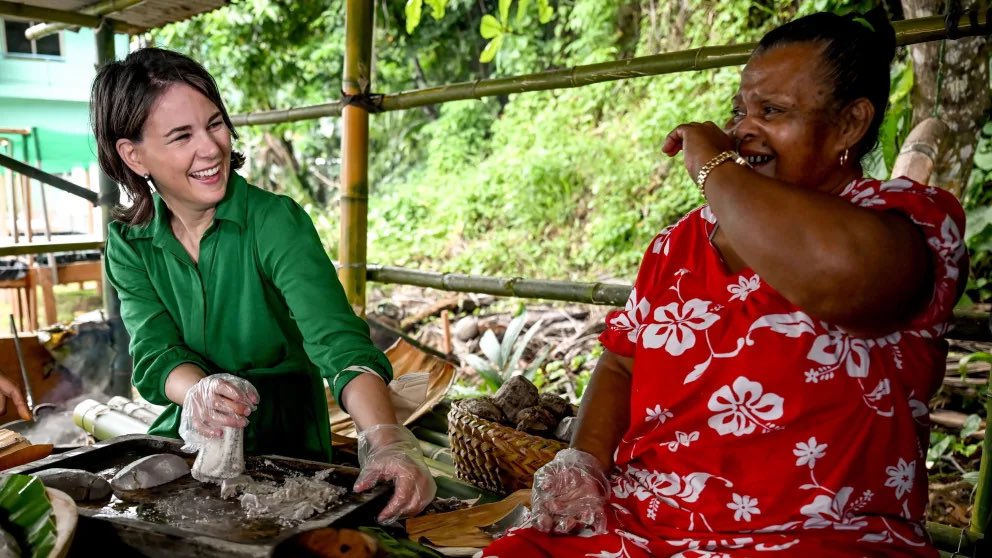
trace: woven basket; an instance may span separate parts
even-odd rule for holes
[[[461,408],[463,401],[454,401],[448,416],[450,444],[457,475],[461,479],[493,492],[504,494],[531,487],[535,471],[548,462],[561,450],[566,448],[567,444],[551,439],[531,435],[476,416]]]

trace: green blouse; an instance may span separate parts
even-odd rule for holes
[[[147,226],[133,227],[117,222],[110,224],[106,246],[106,273],[121,299],[121,315],[131,338],[130,351],[134,360],[133,384],[147,401],[168,407],[148,432],[177,438],[181,408],[167,399],[164,386],[169,373],[181,363],[193,363],[209,374],[226,372],[249,380],[261,394],[258,409],[250,415],[245,434],[245,451],[328,461],[331,451],[328,415],[322,377],[327,379],[338,402],[344,386],[359,373],[376,373],[387,382],[393,377],[390,362],[370,341],[368,325],[353,312],[307,213],[290,198],[263,191],[232,172],[224,199],[218,204],[214,222],[201,239],[199,261],[195,264],[170,229],[168,209],[159,195],[154,194],[155,216]]]

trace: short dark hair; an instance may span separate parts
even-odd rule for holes
[[[875,108],[875,114],[864,136],[854,150],[859,159],[872,150],[877,142],[890,92],[890,66],[895,54],[896,43],[894,30],[883,8],[876,8],[864,14],[855,13],[844,16],[831,13],[816,13],[789,22],[767,33],[760,42],[755,54],[759,54],[777,46],[799,43],[819,43],[823,45],[824,74],[831,84],[832,101],[838,109],[859,98],[867,98]]]
[[[116,144],[121,138],[141,142],[143,128],[153,105],[168,87],[181,82],[200,92],[219,108],[225,123],[234,138],[238,137],[214,80],[202,65],[183,54],[159,48],[143,48],[129,54],[124,60],[106,63],[99,69],[91,90],[90,117],[97,144],[99,163],[104,172],[120,184],[132,201],[131,207],[116,206],[113,217],[129,225],[136,226],[147,224],[155,214],[151,190],[145,179],[129,168],[117,152]],[[232,150],[231,171],[243,167],[246,158],[240,153]]]

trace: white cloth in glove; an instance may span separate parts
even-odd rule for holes
[[[394,524],[402,517],[415,515],[424,509],[433,499],[436,493],[436,484],[425,462],[417,439],[406,427],[394,424],[380,424],[368,428],[359,433],[358,444],[358,455],[361,471],[354,486],[356,492],[367,490],[381,481],[393,482],[394,488],[393,496],[376,519],[383,524]]]
[[[244,469],[243,438],[243,428],[248,424],[247,417],[254,409],[259,400],[258,392],[247,380],[228,374],[214,374],[203,378],[186,392],[180,421],[179,434],[185,443],[182,449],[187,452],[199,452],[191,473],[200,482],[215,482],[241,474]]]
[[[583,534],[602,534],[606,532],[606,509],[608,494],[608,482],[601,464],[597,458],[587,452],[570,448],[558,453],[553,460],[540,468],[535,474],[532,495],[532,512],[534,519],[534,527],[541,531],[559,534],[571,534],[584,529],[589,529]]]

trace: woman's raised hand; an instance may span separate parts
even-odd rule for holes
[[[709,121],[702,123],[695,122],[682,124],[669,133],[662,146],[662,151],[671,158],[681,151],[684,155],[685,166],[691,177],[695,178],[703,165],[717,155],[725,151],[736,149],[735,141],[730,135],[714,123]]]
[[[363,492],[381,481],[391,482],[394,486],[393,496],[377,518],[380,523],[387,524],[395,523],[399,519],[417,514],[433,500],[436,493],[436,484],[423,458],[418,441],[410,431],[401,425],[391,424],[378,424],[359,432],[358,455],[361,471],[354,486],[355,492]]]
[[[606,508],[608,493],[608,484],[602,465],[596,457],[583,451],[571,448],[559,452],[552,461],[540,468],[535,474],[532,495],[532,511],[534,518],[534,527],[541,531],[559,534],[571,534],[587,528],[594,534],[606,533]]]
[[[247,417],[254,409],[259,401],[259,394],[248,381],[230,374],[213,374],[202,378],[186,392],[182,409],[179,432],[188,447],[196,447],[204,439],[218,438],[222,436],[224,427],[242,428],[248,425]]]

